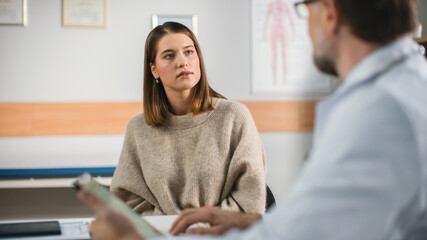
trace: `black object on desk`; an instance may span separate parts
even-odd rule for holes
[[[0,238],[7,237],[32,236],[49,235],[61,235],[61,230],[60,225],[58,221],[42,221],[40,222],[30,222],[8,223],[4,223],[0,224]]]

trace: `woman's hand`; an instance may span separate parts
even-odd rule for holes
[[[206,206],[206,207],[191,209],[184,209],[174,222],[169,232],[172,235],[176,235],[185,231],[185,233],[190,234],[204,234],[219,235],[224,233],[233,228],[237,228],[242,229],[246,228],[251,225],[255,222],[261,220],[261,214],[245,213],[240,213],[222,210],[214,207]],[[201,227],[187,228],[196,223],[209,223],[211,227]]]

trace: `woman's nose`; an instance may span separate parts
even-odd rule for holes
[[[177,59],[177,66],[179,67],[183,67],[188,66],[188,61],[186,57],[187,56],[185,56],[182,54],[181,53]]]

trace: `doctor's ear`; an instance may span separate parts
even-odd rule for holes
[[[336,4],[333,0],[325,0],[327,1],[323,1],[323,8],[325,15],[325,20],[328,24],[328,31],[332,33],[336,33],[338,32],[341,25],[341,17],[338,11]]]

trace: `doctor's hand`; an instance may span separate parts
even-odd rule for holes
[[[94,211],[96,215],[96,219],[90,224],[89,229],[93,240],[143,240],[136,231],[130,221],[123,215],[108,209],[104,202],[96,196],[89,192],[84,190],[80,190],[77,194],[78,199],[88,206]]]
[[[223,210],[210,206],[206,206],[201,208],[187,209],[183,210],[174,222],[169,232],[172,235],[176,235],[185,231],[188,234],[192,234],[203,235],[201,234],[219,235],[224,233],[233,228],[245,229],[249,226],[258,221],[262,218],[260,214],[250,213],[241,213]],[[209,223],[211,227],[195,227],[187,228],[196,223]]]

